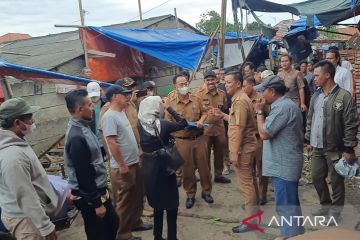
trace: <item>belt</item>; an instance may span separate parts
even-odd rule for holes
[[[194,136],[184,137],[180,137],[174,136],[175,138],[185,140],[195,140],[204,134],[202,133]]]

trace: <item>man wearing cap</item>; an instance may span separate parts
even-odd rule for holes
[[[156,87],[157,87],[154,81],[145,81],[143,84],[143,89],[146,90],[147,90],[147,96],[152,96],[156,95]]]
[[[67,108],[71,115],[65,137],[65,147],[64,158],[69,177],[68,181],[71,188],[71,198],[74,204],[81,212],[84,222],[87,239],[92,240],[115,240],[118,227],[118,217],[115,212],[107,188],[107,173],[97,136],[90,130],[89,123],[93,116],[92,105],[92,101],[85,89],[77,89],[68,93],[65,98]]]
[[[265,89],[264,86],[274,77],[274,73],[270,70],[265,70],[260,74],[261,82],[261,83],[255,86],[254,85],[254,90],[262,95]]]
[[[289,91],[285,94],[289,97],[299,106],[302,112],[308,111],[305,102],[304,79],[303,75],[292,67],[292,57],[289,55],[285,55],[281,57],[281,63],[282,71],[278,73],[278,75],[284,82]]]
[[[236,71],[232,71],[225,74],[226,89],[228,94],[232,96],[232,103],[229,115],[218,111],[218,113],[224,120],[228,121],[229,125],[228,133],[229,139],[229,144],[230,160],[234,168],[239,184],[239,189],[244,200],[244,204],[246,217],[249,217],[259,212],[258,190],[256,181],[256,177],[253,169],[254,163],[254,153],[257,145],[255,133],[256,133],[255,122],[253,116],[254,110],[250,99],[242,89],[242,85],[243,81],[241,72]],[[240,225],[236,226],[231,230],[235,233],[242,233],[254,230],[242,223]],[[251,221],[252,224],[256,225],[258,223]]]
[[[212,189],[211,175],[207,155],[206,138],[203,134],[203,126],[207,116],[206,112],[199,97],[189,92],[189,82],[187,78],[180,74],[174,76],[173,81],[176,91],[169,99],[170,106],[184,118],[189,121],[194,123],[194,127],[175,132],[173,135],[175,138],[177,149],[185,162],[183,166],[183,186],[187,194],[186,205],[187,208],[191,208],[194,206],[197,187],[195,172],[197,168],[200,176],[200,182],[202,189],[202,198],[208,203],[213,203],[214,201],[211,195]],[[165,115],[165,119],[169,121],[176,121],[166,110]]]
[[[343,157],[349,164],[353,164],[357,159],[354,150],[358,142],[357,136],[358,128],[358,122],[356,104],[350,93],[335,83],[335,71],[337,71],[333,63],[326,61],[321,61],[316,64],[314,69],[315,83],[320,88],[314,94],[311,100],[307,121],[305,138],[313,148],[311,172],[313,183],[320,200],[321,208],[314,212],[313,215],[320,216],[333,216],[337,221],[340,216],[345,200],[345,191],[344,178],[334,170],[334,162]],[[329,189],[326,179],[330,172],[332,195],[331,197]]]
[[[225,92],[221,90],[216,87],[217,77],[214,71],[208,71],[204,73],[204,78],[205,88],[200,88],[196,94],[201,98],[203,105],[207,111],[208,115],[206,122],[210,124],[210,127],[204,130],[204,134],[207,138],[208,146],[208,163],[211,170],[211,159],[210,161],[211,150],[213,150],[214,158],[214,182],[221,183],[231,183],[230,179],[227,178],[222,175],[224,167],[224,150],[225,152],[224,145],[226,144],[225,133],[225,128],[224,123],[222,119],[212,114],[214,108],[224,111],[227,105],[226,96]]]
[[[268,177],[264,176],[262,176],[262,162],[263,146],[263,142],[257,130],[257,124],[256,127],[256,131],[257,145],[256,150],[254,156],[254,167],[256,174],[258,177],[258,185],[260,201],[260,205],[264,205],[268,202],[267,201]],[[243,82],[243,89],[250,99],[255,110],[255,105],[259,102],[260,102],[262,98],[260,94],[259,93],[255,91],[254,87],[256,83],[254,78],[246,78]],[[255,125],[256,123],[256,113],[254,110],[254,115]]]
[[[38,240],[45,239],[50,240],[57,239],[55,231],[55,227],[48,216],[55,211],[58,204],[58,198],[54,190],[49,181],[44,169],[29,143],[25,140],[25,136],[33,132],[35,128],[35,122],[33,118],[33,114],[38,111],[41,107],[31,106],[22,98],[14,98],[4,102],[0,107],[0,121],[1,125],[0,134],[0,203],[2,210],[1,218],[5,226],[16,239],[25,239]]]
[[[257,124],[260,138],[264,140],[263,145],[263,176],[268,176],[272,178],[272,182],[275,194],[276,210],[279,216],[289,220],[293,216],[302,216],[298,193],[298,186],[301,175],[303,163],[303,146],[302,115],[300,109],[286,94],[288,90],[284,82],[278,77],[273,78],[264,86],[265,90],[263,94],[264,102],[256,103]],[[291,237],[304,233],[304,229],[301,223],[286,224],[285,220],[281,227],[281,237]],[[265,104],[271,104],[269,115],[265,118]]]
[[[101,88],[98,82],[91,82],[87,84],[87,88],[88,96],[91,99],[92,103],[93,115],[91,120],[89,124],[90,128],[97,137],[100,145],[103,157],[107,156],[106,155],[106,152],[104,147],[103,144],[101,135],[99,131],[100,121],[100,117],[101,107],[105,104],[102,99],[101,96]]]
[[[141,239],[132,235],[132,231],[139,230],[147,230],[153,227],[143,223],[141,217],[143,206],[143,200],[144,192],[143,185],[139,163],[138,150],[138,145],[130,123],[124,111],[128,105],[130,100],[131,91],[115,85],[108,88],[105,95],[110,102],[110,108],[104,115],[102,119],[102,130],[108,146],[111,158],[110,160],[112,188],[114,193],[115,209],[118,214],[120,221],[117,237],[118,240]]]

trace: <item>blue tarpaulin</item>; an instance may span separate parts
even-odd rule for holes
[[[83,78],[54,72],[28,67],[23,66],[10,63],[0,58],[0,77],[11,76],[16,78],[20,80],[30,80],[36,82],[46,83],[67,84],[76,84],[85,85],[93,80]],[[105,87],[113,85],[109,83],[103,82],[98,82],[101,86],[105,86]]]
[[[306,27],[307,25],[307,17],[305,16],[301,16],[300,19],[299,19],[293,23],[290,27],[290,29],[292,29],[300,27]],[[321,24],[319,19],[315,16],[314,17],[313,22],[313,26],[320,26],[319,25]],[[308,26],[308,27],[312,27],[312,26]]]
[[[239,37],[245,41],[253,40],[254,41],[258,40],[258,43],[261,45],[266,45],[270,42],[269,41],[266,37],[262,36],[249,34],[245,33],[241,33]],[[227,32],[226,34],[226,38],[236,39],[238,38],[237,33],[238,32]]]
[[[190,70],[195,70],[197,67],[203,56],[206,51],[209,40],[208,36],[192,33],[178,29],[161,29],[157,30],[151,29],[123,29],[108,27],[92,27],[94,26],[88,28],[95,31],[117,42],[164,61],[184,68]]]

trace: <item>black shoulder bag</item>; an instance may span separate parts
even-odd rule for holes
[[[155,123],[154,124],[154,128],[156,135],[158,138],[162,146],[162,148],[158,150],[159,155],[165,159],[166,159],[166,161],[167,167],[175,171],[181,166],[184,164],[184,161],[178,151],[174,142],[169,143],[169,145],[165,145],[159,134],[158,128],[157,127]]]

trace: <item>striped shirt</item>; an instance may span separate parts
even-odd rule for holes
[[[263,144],[263,176],[277,177],[289,181],[297,181],[300,179],[303,163],[303,142],[302,119],[302,115],[298,106],[288,97],[285,96],[278,99],[271,104],[271,109],[268,117],[267,117],[263,126],[265,132],[271,137],[269,140],[265,140]]]

